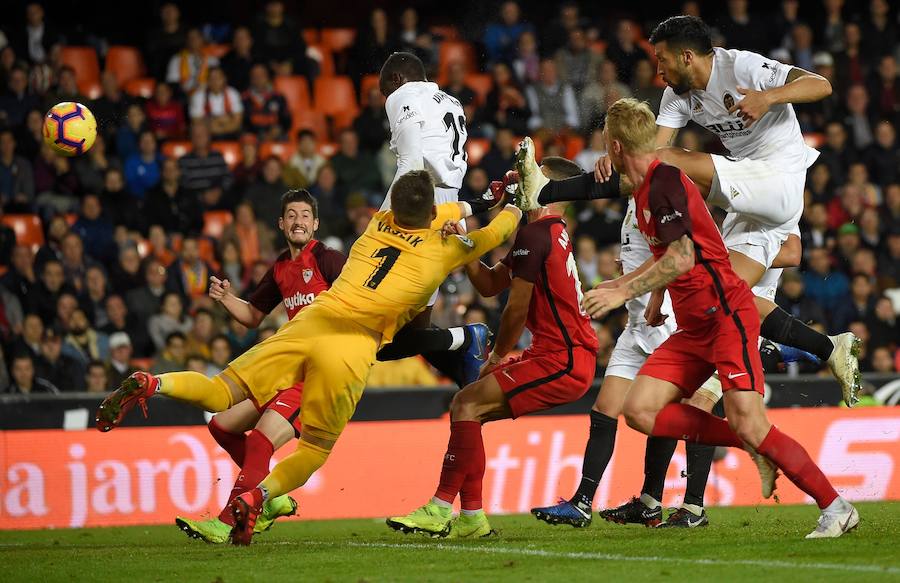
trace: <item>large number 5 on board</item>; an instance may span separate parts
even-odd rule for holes
[[[396,262],[400,255],[401,250],[397,248],[388,246],[377,250],[373,253],[372,257],[382,259],[378,266],[365,282],[365,286],[373,290],[377,288]]]

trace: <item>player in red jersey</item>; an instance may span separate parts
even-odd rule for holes
[[[648,435],[680,439],[713,445],[747,448],[760,470],[764,497],[772,496],[778,469],[816,501],[822,513],[817,526],[806,538],[835,538],[857,526],[860,517],[854,507],[841,498],[803,447],[767,421],[763,400],[763,372],[757,348],[760,324],[751,289],[734,272],[721,236],[696,185],[680,169],[661,163],[654,152],[655,118],[648,106],[633,99],[621,99],[609,108],[604,132],[613,166],[637,185],[634,196],[639,229],[647,240],[654,257],[638,269],[617,280],[618,286],[587,291],[583,304],[593,317],[601,316],[650,290],[658,294],[668,287],[679,328],[646,360],[626,398],[624,412],[628,425]],[[722,383],[727,421],[680,402],[688,397],[716,370]],[[526,187],[534,171],[531,164],[518,168]]]
[[[288,243],[288,249],[284,251],[266,273],[246,302],[231,293],[230,281],[211,277],[209,295],[221,304],[231,316],[249,328],[255,328],[278,304],[283,303],[290,320],[320,293],[328,289],[340,273],[346,259],[345,255],[327,247],[313,237],[319,226],[317,200],[305,190],[291,190],[282,195],[282,210],[279,227]],[[229,499],[257,485],[269,472],[269,463],[275,450],[301,434],[299,417],[302,393],[302,382],[280,392],[267,403],[260,404],[248,399],[213,417],[209,424],[209,431],[217,442],[241,468]],[[214,543],[226,543],[234,522],[228,506],[215,518],[199,521],[177,516],[176,525],[191,537]],[[268,529],[277,517],[296,513],[296,502],[286,494],[268,502],[260,521],[256,523],[257,532]]]
[[[493,349],[481,370],[479,380],[467,386],[454,397],[450,410],[450,436],[436,493],[429,502],[407,515],[387,519],[388,527],[404,532],[422,532],[437,536],[468,538],[488,536],[493,532],[482,508],[482,482],[485,471],[485,456],[482,434],[482,423],[522,416],[576,400],[586,393],[594,377],[598,342],[587,315],[581,306],[582,292],[570,241],[559,204],[529,211],[527,225],[520,228],[511,250],[501,262],[490,268],[479,261],[466,267],[474,287],[485,297],[495,296],[508,288],[509,294]],[[567,160],[547,157],[542,170],[552,178],[561,179],[580,174],[579,166]],[[525,326],[532,332],[532,344],[521,356],[507,359],[507,355],[515,348]],[[452,505],[458,494],[461,498],[462,513],[455,520],[452,516]]]

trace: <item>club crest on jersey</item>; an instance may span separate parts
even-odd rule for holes
[[[735,102],[734,97],[729,93],[725,91],[723,98],[723,103],[726,109],[729,109],[734,106]]]
[[[312,278],[313,274],[313,270],[308,268],[307,269],[303,269],[302,274],[302,275],[304,282],[308,284]]]
[[[643,213],[645,220],[645,221],[649,222],[651,217],[651,212],[647,208],[643,209]]]

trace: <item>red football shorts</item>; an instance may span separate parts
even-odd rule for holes
[[[582,347],[574,347],[571,357],[567,351],[537,354],[531,354],[527,350],[520,356],[505,361],[491,373],[498,382],[507,399],[514,418],[527,414],[545,410],[555,406],[572,402],[583,396],[591,385],[595,374],[596,360],[595,353]]]
[[[680,330],[673,334],[652,353],[638,373],[673,383],[688,397],[715,372],[718,371],[723,390],[754,390],[764,395],[764,376],[758,350],[759,318],[756,309],[752,306],[743,307],[727,315],[720,310],[707,328],[695,330]]]
[[[301,431],[301,426],[300,416],[303,386],[303,382],[299,382],[291,387],[278,392],[273,398],[261,406],[256,407],[261,413],[267,410],[271,410],[277,413],[286,419],[294,428],[295,435],[299,438]]]

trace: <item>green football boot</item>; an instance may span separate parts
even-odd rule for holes
[[[479,510],[476,514],[468,514],[462,513],[453,519],[448,537],[451,538],[485,538],[498,535],[497,531],[493,530],[483,510]]]
[[[421,533],[426,534],[434,538],[439,537],[446,537],[450,532],[452,517],[452,508],[439,505],[430,501],[405,516],[387,518],[386,523],[390,528],[405,533]]]
[[[273,525],[277,518],[295,515],[298,507],[296,500],[287,495],[281,495],[266,501],[263,506],[263,510],[258,518],[254,528],[254,533],[260,533],[269,530]]]

